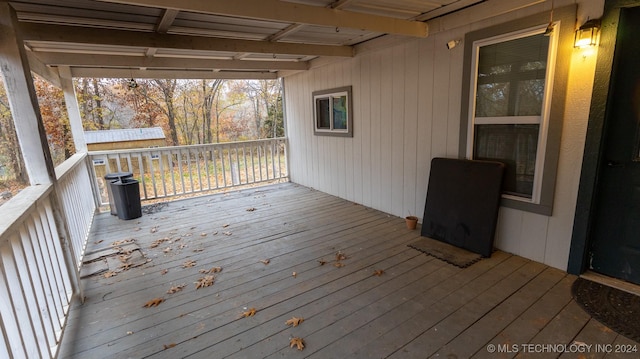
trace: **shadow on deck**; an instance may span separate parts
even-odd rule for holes
[[[420,233],[406,229],[402,219],[298,185],[289,183],[173,202],[137,220],[123,221],[104,213],[96,217],[86,252],[97,257],[107,254],[106,267],[94,266],[95,275],[83,279],[85,303],[74,302],[59,358],[261,358],[268,357],[355,358],[411,357],[474,358],[515,357],[526,343],[555,344],[636,344],[592,319],[571,298],[570,288],[575,277],[533,261],[499,251],[463,270],[407,247]],[[136,240],[122,244],[137,252],[123,262],[109,250],[114,242]],[[214,267],[221,267],[212,286],[196,289],[196,282]],[[288,346],[291,338],[302,337],[306,346],[302,352]],[[295,316],[305,318],[298,327],[290,327],[284,323]],[[157,306],[147,308],[142,305],[154,298],[165,299]],[[336,252],[346,254],[342,267],[336,266]],[[258,310],[254,316],[242,319],[241,314],[251,308]],[[128,269],[120,268],[128,262],[142,264]],[[561,354],[553,352],[533,357],[557,357]],[[169,295],[168,290],[184,285],[182,290]],[[498,345],[496,354],[487,349],[491,344]],[[381,276],[373,275],[379,269],[385,270]],[[604,356],[593,349],[589,355]],[[116,274],[107,278],[107,270]]]

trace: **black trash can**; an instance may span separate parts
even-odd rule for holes
[[[112,183],[124,179],[129,179],[133,178],[133,173],[129,172],[117,172],[113,173],[110,173],[105,176],[106,185],[108,194],[108,198],[110,206],[110,211],[111,215],[117,215],[117,211],[112,187]]]
[[[128,220],[138,218],[142,216],[140,195],[139,190],[139,181],[131,178],[122,179],[111,183],[116,210],[118,218],[125,220]]]

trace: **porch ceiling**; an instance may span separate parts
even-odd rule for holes
[[[10,2],[16,12],[21,32],[32,62],[39,62],[33,68],[69,66],[73,76],[110,77],[216,78],[276,78],[279,71],[299,71],[308,69],[311,60],[321,57],[354,57],[354,46],[388,34],[410,37],[425,37],[429,34],[425,21],[469,7],[485,0],[285,0],[238,0],[232,1],[164,0],[18,0]]]

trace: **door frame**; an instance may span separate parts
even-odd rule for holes
[[[607,104],[610,97],[610,89],[614,55],[620,17],[621,9],[640,6],[640,0],[605,0],[604,13],[601,23],[600,40],[596,65],[594,84],[592,94],[581,174],[576,207],[567,272],[578,275],[588,270],[589,251],[591,242],[591,230],[596,218],[596,196],[600,184],[598,174],[601,169],[604,148],[603,143]]]

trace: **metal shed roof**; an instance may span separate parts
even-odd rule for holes
[[[165,135],[163,129],[159,127],[155,127],[151,128],[121,129],[111,130],[85,131],[84,133],[87,144],[134,141],[159,139],[165,139]]]

